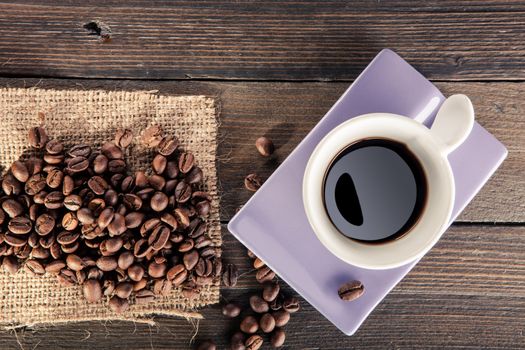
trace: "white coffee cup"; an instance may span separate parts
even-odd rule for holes
[[[314,150],[308,162],[303,179],[303,201],[306,214],[312,229],[324,246],[343,261],[356,266],[372,269],[386,269],[401,266],[422,257],[439,239],[449,224],[455,197],[455,187],[453,175],[447,156],[466,139],[472,129],[474,121],[474,113],[472,105],[468,97],[464,95],[453,95],[443,103],[430,130],[419,122],[403,116],[386,113],[373,113],[359,116],[341,124],[324,137]],[[370,244],[349,238],[339,232],[330,219],[324,206],[323,195],[323,188],[326,172],[335,158],[350,145],[362,140],[371,138],[388,139],[405,145],[417,159],[421,165],[426,178],[427,188],[426,203],[416,223],[401,237],[378,244]]]

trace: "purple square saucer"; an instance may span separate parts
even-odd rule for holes
[[[228,227],[231,233],[250,249],[322,314],[347,335],[352,335],[375,307],[400,280],[413,268],[417,261],[394,269],[382,270],[369,270],[347,264],[328,251],[317,238],[307,220],[302,201],[302,183],[305,167],[312,152],[320,140],[335,127],[348,119],[365,113],[386,112],[408,116],[429,126],[444,98],[438,89],[405,61],[392,51],[383,49],[374,59],[321,120],[231,221]],[[497,139],[477,123],[465,142],[448,156],[455,177],[456,195],[452,221],[456,218],[507,156],[507,150]],[[363,281],[366,291],[362,297],[352,302],[343,302],[338,298],[337,289],[342,283],[354,279]]]

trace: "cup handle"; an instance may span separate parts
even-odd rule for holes
[[[474,122],[474,111],[473,106],[470,100],[466,95],[460,94],[455,94],[446,99],[440,108],[430,129],[435,138],[442,142],[443,147],[442,151],[447,155],[463,143],[472,130]]]

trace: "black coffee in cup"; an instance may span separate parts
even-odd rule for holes
[[[421,164],[413,154],[405,145],[395,141],[384,139],[365,139],[348,146],[333,160],[326,173],[324,180],[324,203],[330,220],[341,233],[349,238],[368,243],[380,243],[401,237],[413,227],[422,213],[426,201],[427,191],[427,184],[425,175]]]

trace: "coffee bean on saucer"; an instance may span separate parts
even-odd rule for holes
[[[255,143],[257,149],[259,153],[263,156],[267,157],[271,155],[274,151],[274,145],[272,141],[268,138],[263,136],[258,138]]]
[[[286,337],[284,330],[281,328],[276,328],[273,333],[271,337],[271,344],[274,348],[278,348],[284,345],[284,344]]]
[[[261,187],[262,183],[262,181],[260,177],[256,174],[251,174],[247,176],[246,176],[244,180],[244,185],[247,190],[255,192],[256,191]]]
[[[241,308],[236,304],[232,303],[227,303],[229,304],[224,305],[222,309],[222,311],[223,315],[229,317],[229,318],[233,318],[237,317],[240,313],[241,312]]]
[[[235,287],[237,283],[238,277],[238,269],[236,265],[234,264],[228,264],[225,269],[223,273],[222,279],[225,286],[228,287]]]
[[[263,343],[263,340],[261,336],[257,335],[251,335],[245,342],[246,350],[256,350],[260,349]]]
[[[360,281],[354,280],[343,284],[338,290],[338,294],[341,299],[341,300],[348,301],[352,301],[360,297],[364,292],[364,286]]]

